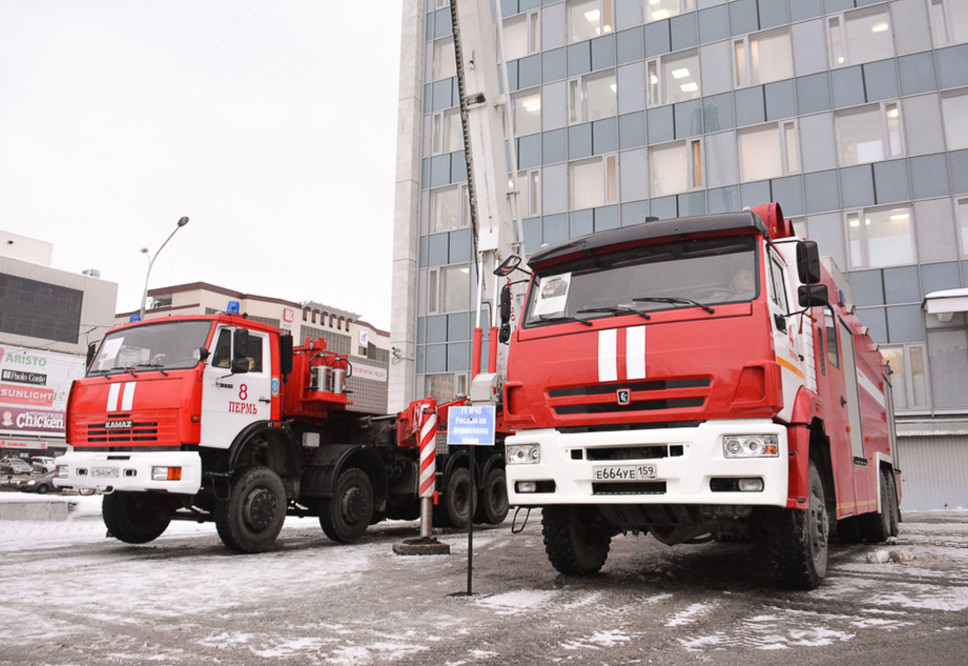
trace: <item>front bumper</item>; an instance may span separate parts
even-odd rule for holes
[[[540,445],[540,462],[532,464],[511,464],[510,456],[506,468],[509,502],[516,506],[540,506],[556,504],[697,504],[786,506],[788,491],[788,446],[785,428],[768,420],[719,420],[705,422],[696,427],[686,427],[577,433],[562,433],[554,429],[538,429],[520,432],[506,440],[506,445],[535,444]],[[756,458],[726,458],[723,449],[723,436],[745,435],[776,435],[777,456]],[[626,468],[652,465],[656,477],[643,482],[624,483],[620,480],[595,480],[595,471],[605,468]],[[762,490],[741,491],[736,488],[740,480],[762,480]],[[530,486],[536,492],[520,492]]]
[[[124,452],[91,452],[74,450],[56,459],[57,473],[53,481],[56,487],[105,493],[116,491],[166,491],[170,493],[194,495],[201,488],[202,466],[201,458],[197,453],[180,451]],[[177,479],[153,479],[153,472],[158,468],[177,469]]]

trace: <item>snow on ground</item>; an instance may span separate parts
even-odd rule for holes
[[[232,555],[222,546],[211,524],[175,522],[158,541],[133,547],[105,538],[98,497],[60,497],[74,505],[64,522],[0,520],[0,625],[5,629],[0,664],[8,663],[4,650],[47,646],[34,663],[139,662],[190,664],[200,661],[364,664],[398,662],[468,664],[483,662],[650,661],[682,663],[751,654],[796,663],[832,660],[840,646],[910,634],[919,637],[964,627],[968,596],[968,522],[904,523],[897,547],[915,552],[910,563],[866,561],[872,546],[833,546],[830,576],[820,589],[805,594],[776,591],[751,546],[731,544],[668,548],[646,538],[616,537],[605,574],[584,580],[558,576],[545,561],[538,524],[514,537],[505,526],[475,534],[475,595],[462,597],[467,540],[459,533],[446,534],[453,555],[409,558],[392,555],[390,544],[411,534],[412,523],[381,525],[357,544],[343,547],[325,540],[315,519],[288,518],[277,549],[254,556]],[[0,492],[0,501],[52,501],[48,499]]]

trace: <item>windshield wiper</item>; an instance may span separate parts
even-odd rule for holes
[[[137,375],[134,368],[131,366],[123,367],[119,366],[115,366],[104,372],[106,376],[107,376],[117,371],[121,371],[120,374],[128,373],[137,379]]]
[[[557,321],[566,322],[576,322],[581,323],[587,326],[592,326],[593,324],[589,321],[585,319],[574,317],[550,314],[540,315],[536,317],[537,320],[543,322]]]
[[[642,312],[630,307],[618,305],[606,306],[585,308],[575,311],[579,314],[582,314],[596,312],[606,312],[614,314],[635,314],[649,321],[652,317],[646,313]]]
[[[138,368],[156,369],[167,378],[168,374],[164,369],[164,365],[155,363],[140,363],[135,366]]]
[[[710,314],[714,314],[714,309],[707,305],[699,302],[695,300],[683,297],[639,297],[632,300],[636,302],[654,302],[672,304],[692,305],[701,308]]]

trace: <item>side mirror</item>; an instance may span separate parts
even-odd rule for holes
[[[196,356],[198,361],[204,361],[208,359],[210,355],[209,350],[205,347],[199,347],[196,351]]]
[[[807,308],[817,306],[830,306],[827,286],[822,284],[810,284],[798,286],[798,300],[801,307]]]
[[[97,343],[90,343],[87,348],[86,363],[85,367],[90,368],[96,353],[97,347]]]
[[[289,335],[280,335],[279,339],[280,355],[280,374],[287,375],[292,372],[293,364],[293,338],[290,333]]]
[[[511,313],[511,300],[512,296],[510,284],[505,284],[501,290],[499,304],[499,313],[500,321],[502,325],[510,323]]]
[[[510,255],[492,272],[499,277],[505,277],[517,270],[521,263],[521,258],[516,255]]]
[[[798,276],[801,282],[805,284],[812,285],[820,282],[821,278],[821,272],[819,252],[816,242],[812,241],[801,241],[797,243],[796,255],[797,259]]]
[[[244,357],[238,357],[232,360],[231,370],[232,374],[246,374],[249,370],[249,362],[248,358]]]

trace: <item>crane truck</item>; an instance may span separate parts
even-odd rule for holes
[[[613,535],[646,532],[669,546],[704,539],[752,539],[767,545],[778,580],[791,588],[814,589],[826,574],[828,537],[835,530],[843,541],[881,541],[897,533],[899,472],[893,427],[889,368],[854,312],[846,282],[834,263],[820,257],[815,243],[798,239],[776,203],[741,212],[645,222],[538,248],[528,258],[533,271],[522,319],[511,337],[503,396],[504,420],[517,432],[506,440],[508,490],[512,506],[541,508],[544,543],[549,561],[561,573],[582,575],[599,571],[606,560]]]
[[[416,434],[426,410],[447,411],[432,400],[417,400],[399,414],[372,416],[350,412],[345,380],[353,369],[346,356],[328,350],[322,338],[294,347],[292,336],[240,314],[230,305],[228,313],[171,317],[125,324],[109,331],[99,345],[90,349],[86,375],[72,384],[67,409],[68,453],[56,460],[56,487],[103,494],[102,515],[110,535],[126,543],[147,543],[160,536],[174,519],[214,523],[225,546],[240,552],[260,552],[272,547],[287,515],[316,516],[326,535],[337,542],[355,542],[369,525],[385,518],[415,519],[421,514],[418,499],[419,453]],[[440,502],[435,515],[439,524],[463,527],[475,511],[466,451],[439,455],[437,478]],[[499,524],[507,514],[501,449],[495,446],[475,449],[482,485],[477,520]]]

